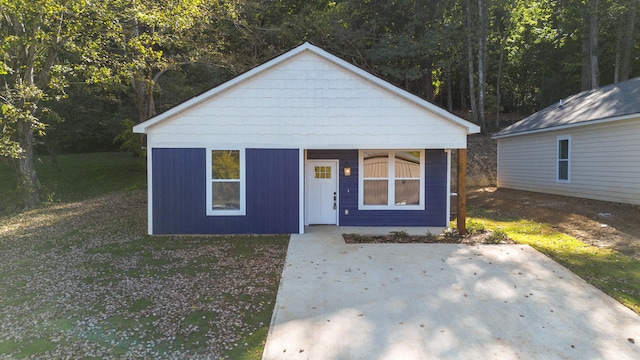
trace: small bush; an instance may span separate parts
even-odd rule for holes
[[[410,237],[410,235],[405,231],[391,231],[390,234],[393,238],[398,239],[406,239]]]
[[[498,244],[509,239],[505,231],[501,229],[495,229],[490,235],[487,239],[487,243]]]
[[[459,234],[456,228],[448,228],[444,230],[443,229],[442,236],[445,237],[450,238],[454,238],[459,236]]]
[[[472,220],[467,220],[466,225],[467,233],[470,235],[481,233],[485,232],[486,230],[485,224],[483,223]]]
[[[432,241],[439,240],[439,236],[436,234],[434,234],[429,231],[428,230],[425,236],[427,240]]]

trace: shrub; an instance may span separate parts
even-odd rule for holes
[[[439,240],[439,236],[436,234],[434,234],[429,231],[428,230],[425,236],[427,240],[432,241]]]
[[[505,231],[501,229],[495,229],[490,235],[487,239],[487,243],[497,244],[502,242],[508,240],[508,237]]]
[[[450,238],[454,238],[459,236],[459,234],[456,228],[448,228],[444,230],[443,229],[442,236],[445,237]]]
[[[467,234],[471,235],[485,232],[486,230],[484,223],[479,222],[472,220],[467,220],[466,224]]]
[[[410,235],[405,231],[391,231],[390,234],[393,238],[398,239],[406,239],[410,237]]]

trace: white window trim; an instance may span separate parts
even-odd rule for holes
[[[555,161],[556,169],[556,183],[570,183],[571,177],[571,135],[563,135],[557,137],[556,144],[556,163]],[[561,160],[564,161],[564,159],[560,159],[560,141],[564,141],[562,140],[567,140],[567,160],[566,158],[567,166],[567,179],[560,179],[560,174],[559,165]]]
[[[207,147],[206,154],[206,216],[246,216],[246,183],[245,170],[246,166],[245,159],[245,149],[241,148],[229,148]],[[212,197],[213,193],[212,164],[212,150],[235,150],[239,151],[240,163],[240,209],[236,210],[213,210],[213,201]]]
[[[358,210],[391,210],[395,211],[410,210],[424,210],[425,208],[425,149],[398,149],[394,150],[380,149],[365,149],[359,150],[358,185]],[[396,205],[392,200],[395,196],[395,152],[401,152],[404,151],[420,151],[420,184],[419,205]],[[385,205],[364,205],[364,153],[368,151],[373,151],[388,152],[389,156],[388,188],[388,199],[391,204]]]

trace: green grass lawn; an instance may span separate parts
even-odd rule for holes
[[[111,192],[141,189],[146,188],[146,179],[145,160],[133,157],[130,153],[91,153],[89,154],[70,154],[58,156],[58,162],[61,167],[60,171],[53,167],[48,156],[37,156],[35,162],[36,173],[41,184],[40,194],[43,203],[57,203],[75,201]],[[5,161],[0,163],[0,215],[15,211],[19,206],[20,200],[16,191],[16,174],[14,168]]]
[[[39,158],[36,168],[42,186],[43,206],[29,211],[18,212],[13,169],[5,163],[0,164],[0,198],[5,211],[0,216],[0,359],[29,358],[126,358],[261,359],[288,244],[288,236],[238,237],[146,236],[146,173],[144,161],[125,153],[66,154],[58,157],[63,171],[58,171],[50,165],[47,157]]]
[[[489,209],[468,208],[468,222],[479,224],[491,230],[500,229],[506,233],[508,237],[521,244],[527,244],[551,258],[631,309],[640,314],[640,261],[613,250],[600,248],[586,244],[570,236],[555,230],[551,225],[527,220],[509,217]]]

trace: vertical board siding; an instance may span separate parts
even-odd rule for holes
[[[245,157],[246,181],[246,216],[206,216],[206,188],[209,184],[206,174],[206,148],[154,148],[152,172],[153,180],[153,224],[154,234],[263,234],[294,233],[298,231],[298,163],[299,150],[295,149],[246,149]]]
[[[640,205],[640,140],[640,119],[576,127],[569,129],[517,136],[499,139],[498,162],[498,186],[500,187],[609,201]],[[570,166],[570,183],[556,183],[557,149],[557,137],[571,135]]]
[[[343,226],[422,226],[445,227],[449,225],[446,212],[447,190],[447,153],[442,150],[426,150],[425,155],[426,159],[425,170],[425,210],[358,210],[358,150],[307,150],[307,159],[339,159],[339,224]],[[352,173],[351,177],[345,177],[343,170],[346,160],[352,168]],[[345,210],[349,210],[349,215],[345,215]]]

